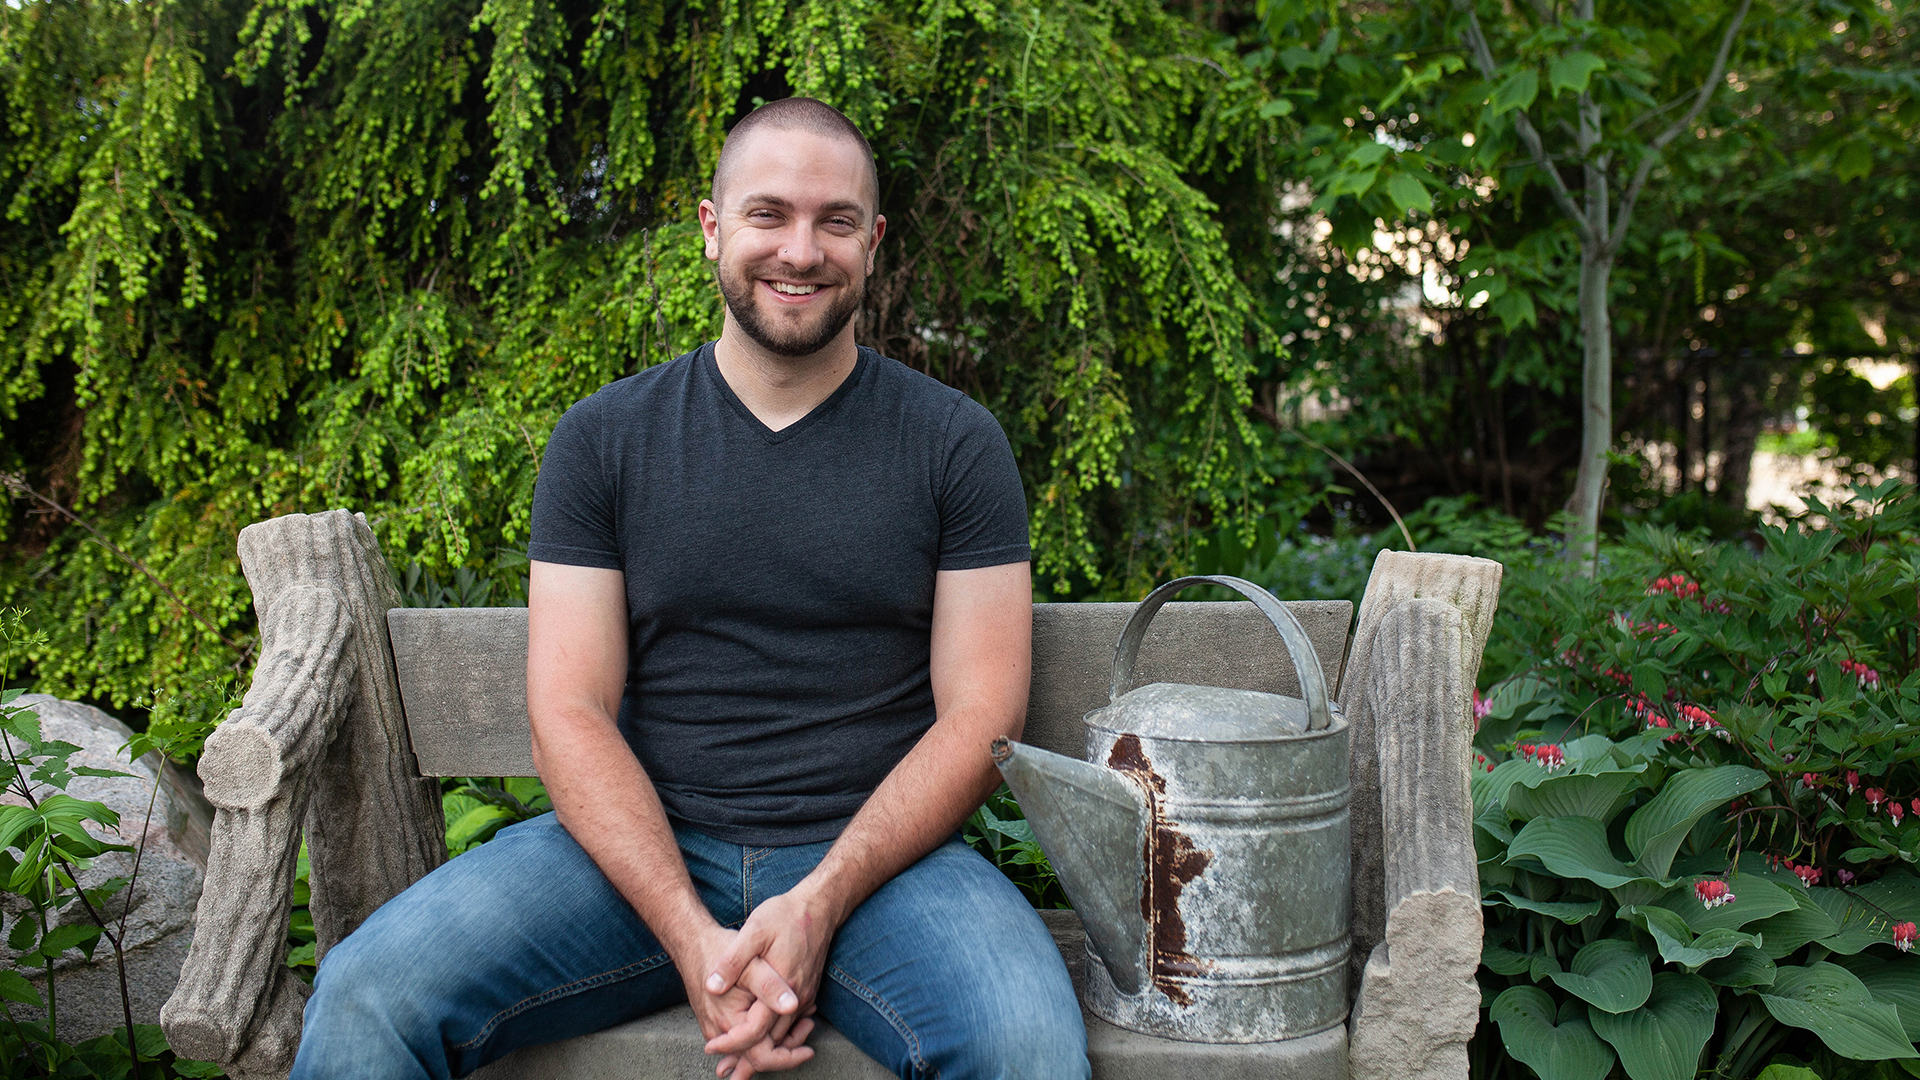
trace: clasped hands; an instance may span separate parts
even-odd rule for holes
[[[837,922],[804,882],[793,891],[770,899],[756,908],[737,932],[711,922],[697,933],[683,956],[674,956],[694,1012],[707,1039],[706,1053],[722,1055],[716,1073],[731,1080],[749,1080],[754,1074],[792,1069],[813,1057],[814,1049],[804,1044],[814,1027],[815,998]]]

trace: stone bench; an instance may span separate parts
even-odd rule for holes
[[[525,696],[525,609],[402,609],[390,573],[364,520],[342,511],[277,518],[242,530],[239,548],[261,626],[260,661],[243,705],[210,737],[198,771],[217,810],[194,942],[161,1022],[178,1054],[225,1063],[234,1077],[285,1077],[297,1044],[307,987],[283,965],[284,933],[301,836],[307,841],[317,955],[345,937],[381,904],[445,859],[436,777],[533,775]],[[1351,724],[1355,1003],[1349,1025],[1304,1038],[1252,1045],[1211,1045],[1150,1038],[1088,1017],[1089,1051],[1097,1080],[1197,1077],[1268,1080],[1467,1076],[1465,1045],[1477,1020],[1480,919],[1468,791],[1472,686],[1496,603],[1500,564],[1465,557],[1384,552],[1376,563],[1351,642],[1347,601],[1290,601]],[[1271,627],[1250,603],[1170,603],[1159,613],[1140,655],[1138,684],[1167,680],[1299,694],[1292,666]],[[1037,604],[1032,687],[1024,741],[1065,754],[1083,754],[1082,715],[1105,701],[1114,643],[1134,604]],[[714,1075],[689,1011],[684,1006],[583,1038],[517,1051],[476,1076],[642,1080]],[[823,1023],[810,1041],[817,1051],[795,1080],[851,1080],[890,1075]],[[1085,959],[1078,919],[1065,912],[1043,913],[1079,984]]]

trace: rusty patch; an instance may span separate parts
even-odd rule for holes
[[[1148,870],[1148,885],[1141,899],[1141,911],[1152,932],[1152,977],[1155,986],[1173,1002],[1184,1007],[1192,1004],[1191,995],[1173,979],[1177,977],[1194,977],[1211,971],[1211,966],[1187,953],[1187,932],[1178,899],[1186,884],[1198,877],[1211,862],[1211,853],[1195,846],[1190,838],[1165,818],[1160,805],[1165,793],[1165,780],[1153,768],[1136,735],[1126,734],[1117,739],[1106,762],[1111,768],[1133,774],[1148,786],[1151,826],[1147,831],[1143,861]]]

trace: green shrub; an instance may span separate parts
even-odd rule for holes
[[[1920,1075],[1920,958],[1909,954],[1920,912],[1920,769],[1920,675],[1915,675],[1916,601],[1920,584],[1920,502],[1891,482],[1755,535],[1752,545],[1713,544],[1669,530],[1639,527],[1607,549],[1592,580],[1542,558],[1511,563],[1485,672],[1496,679],[1482,703],[1473,796],[1487,934],[1481,979],[1487,1021],[1474,1045],[1476,1076],[1527,1075],[1515,1062],[1546,1080],[1682,1080],[1706,1073],[1716,1077],[1823,1078]]]

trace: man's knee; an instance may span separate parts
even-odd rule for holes
[[[937,1064],[936,1075],[981,1080],[1083,1080],[1091,1074],[1086,1053],[1086,1037],[1081,1012],[1073,996],[1052,994],[1024,1000],[1009,999],[980,1019],[981,1027],[963,1045],[952,1048],[952,1060]]]

